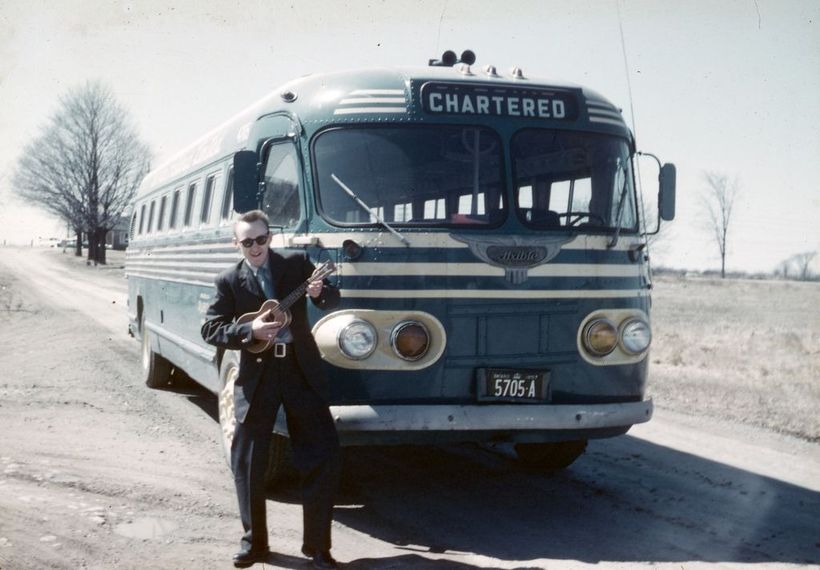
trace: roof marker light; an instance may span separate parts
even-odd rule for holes
[[[460,57],[459,62],[467,64],[468,66],[474,64],[476,60],[476,56],[474,52],[470,50],[466,50],[462,52]]]
[[[448,50],[444,52],[439,60],[433,59],[428,60],[428,66],[452,67],[458,61],[455,52]]]
[[[456,55],[454,51],[448,50],[442,54],[441,59],[432,59],[428,60],[428,66],[452,67],[457,63],[467,64],[468,67],[476,62],[476,56],[474,52],[470,50],[465,50],[462,52],[460,57]]]

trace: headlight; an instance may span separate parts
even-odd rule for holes
[[[391,345],[396,355],[406,360],[413,361],[420,359],[426,354],[430,344],[430,336],[428,330],[422,323],[415,321],[405,321],[397,325],[393,330],[391,334]]]
[[[361,360],[371,355],[376,347],[378,338],[375,328],[369,323],[363,320],[354,320],[341,329],[338,336],[338,344],[341,351],[348,357],[355,360]]]
[[[583,333],[583,340],[585,348],[594,356],[605,356],[613,351],[618,341],[618,332],[612,322],[606,319],[595,319],[587,324]]]
[[[624,351],[633,355],[639,354],[647,350],[651,342],[651,330],[649,324],[642,320],[638,319],[629,319],[621,325],[620,336],[621,345]]]

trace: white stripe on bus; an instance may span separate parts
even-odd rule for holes
[[[504,268],[490,265],[480,261],[473,263],[431,263],[426,261],[415,263],[399,262],[395,263],[351,262],[338,263],[338,274],[354,277],[379,276],[387,277],[400,276],[412,276],[483,277],[500,277],[504,275]],[[639,277],[641,266],[620,264],[568,263],[549,263],[528,269],[529,277]],[[202,273],[210,272],[216,274],[230,265],[223,263],[191,261],[191,256],[185,257],[186,261],[181,261],[156,255],[129,258],[128,263],[129,268],[159,271],[166,269]]]
[[[618,120],[598,117],[590,116],[589,121],[596,123],[602,123],[615,125],[623,127],[626,124],[622,120]]]
[[[299,237],[306,236],[318,238],[322,248],[340,248],[345,240],[352,239],[365,248],[375,244],[380,247],[400,247],[406,249],[389,232],[329,232],[298,234]],[[127,256],[143,250],[153,255],[175,252],[189,253],[204,250],[215,255],[223,255],[227,260],[238,259],[238,251],[227,239],[225,244],[206,243],[198,244],[140,247],[138,242],[132,244]],[[564,250],[606,251],[627,251],[644,243],[639,237],[622,235],[617,245],[608,249],[607,244],[612,238],[608,235],[580,235],[560,247]],[[449,232],[419,234],[407,231],[401,233],[410,243],[412,247],[459,249],[467,249],[468,245],[452,238]],[[509,237],[511,241],[522,238],[527,242],[521,245],[537,245],[538,235],[512,234],[508,236],[501,236],[497,234],[488,234],[487,239]],[[287,241],[297,234],[273,234],[271,245],[274,249],[288,247]],[[547,240],[552,237],[560,237],[560,235],[544,233],[543,238]],[[476,236],[477,241],[481,241],[481,236]]]
[[[604,117],[616,120],[623,122],[623,119],[621,115],[615,111],[602,110],[594,109],[588,109],[589,113],[591,117]]]
[[[414,276],[481,277],[497,278],[504,275],[505,269],[480,262],[472,263],[402,263],[345,262],[338,264],[337,272],[340,276],[361,277],[377,276],[384,277]],[[617,264],[546,264],[529,269],[528,273],[529,277],[598,277],[635,278],[641,276],[640,266]],[[210,274],[215,275],[229,266],[224,264],[187,262],[180,263],[152,258],[129,261],[127,270],[139,270],[173,274],[184,273]]]
[[[345,262],[338,265],[338,274],[345,276],[444,276],[454,277],[469,276],[498,277],[505,275],[504,267],[494,267],[482,262],[472,263],[371,263]],[[639,277],[638,267],[633,265],[601,264],[547,264],[529,269],[528,276],[533,277]]]
[[[427,299],[458,299],[462,298],[469,299],[569,299],[632,298],[649,297],[650,291],[641,289],[609,290],[560,290],[538,291],[482,290],[469,289],[465,290],[448,289],[438,290],[393,290],[355,289],[343,288],[339,290],[343,298],[402,299],[412,298]],[[162,278],[140,273],[133,273],[128,276],[192,285],[197,285],[212,288],[215,284],[202,280]]]
[[[367,114],[365,113],[380,114],[382,113],[387,114],[407,113],[407,109],[404,107],[384,107],[372,106],[374,107],[360,108],[350,108],[336,109],[333,115],[359,114]]]
[[[407,103],[403,97],[361,97],[359,98],[349,98],[340,100],[339,104],[343,105],[348,104],[357,104],[380,103],[394,103],[402,104]]]
[[[368,94],[373,95],[404,95],[405,91],[402,89],[361,89],[350,92],[350,95],[364,95]]]

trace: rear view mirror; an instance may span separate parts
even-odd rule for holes
[[[659,196],[658,201],[659,215],[662,220],[669,221],[673,220],[675,216],[676,182],[676,169],[674,164],[669,163],[662,165],[659,177]]]
[[[245,150],[234,153],[233,188],[233,201],[235,212],[242,213],[259,208],[259,195],[258,159],[257,154],[253,151]]]

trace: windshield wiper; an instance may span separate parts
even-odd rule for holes
[[[395,229],[376,213],[365,203],[347,186],[338,178],[335,174],[331,173],[331,179],[335,182],[365,211],[372,216],[406,246],[410,248],[410,243]]]

